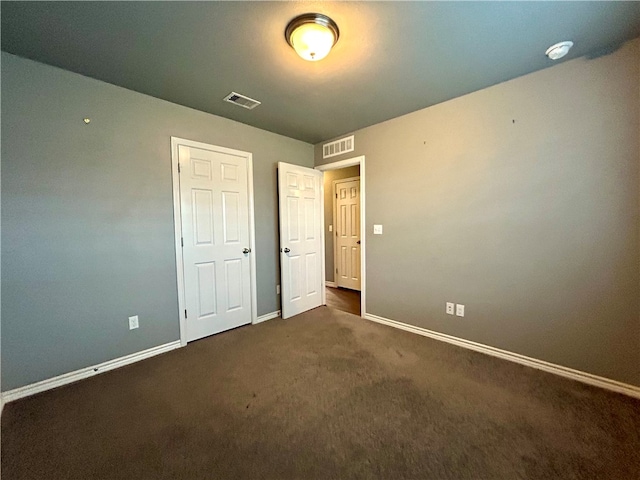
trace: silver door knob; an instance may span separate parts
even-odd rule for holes
[[[247,254],[251,252],[251,249],[249,248],[244,248],[243,250],[243,254]]]
[[[290,251],[290,249],[289,248],[285,248],[284,251],[284,253],[289,253]]]

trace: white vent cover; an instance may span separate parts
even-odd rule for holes
[[[338,155],[349,152],[354,151],[354,135],[352,135],[323,145],[323,159],[329,158]]]
[[[230,102],[240,106],[247,109],[252,109],[261,104],[261,102],[243,95],[235,92],[232,92],[224,98],[224,101]]]

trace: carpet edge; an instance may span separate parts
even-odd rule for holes
[[[430,330],[372,314],[367,313],[361,318],[413,333],[499,358],[530,367],[560,376],[636,398],[640,399],[640,387],[597,375],[541,360],[468,340]]]
[[[180,340],[174,341],[114,359],[98,364],[47,379],[31,384],[7,391],[1,393],[1,404],[2,408],[7,403],[55,388],[72,383],[87,378],[127,365],[182,347]]]

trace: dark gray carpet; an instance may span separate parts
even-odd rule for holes
[[[286,321],[278,319],[211,337],[170,353],[7,405],[2,418],[2,476],[3,480],[34,479],[344,479],[357,478],[406,479],[606,479],[640,479],[640,401],[360,319],[349,314],[323,307]]]

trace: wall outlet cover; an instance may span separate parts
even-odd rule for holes
[[[462,317],[464,317],[464,312],[465,306],[461,304],[457,304],[456,307],[456,315]]]
[[[381,225],[374,225],[373,228],[373,234],[377,234],[381,235],[383,232],[383,226]]]
[[[454,303],[448,302],[446,302],[446,313],[450,315],[454,315]]]

